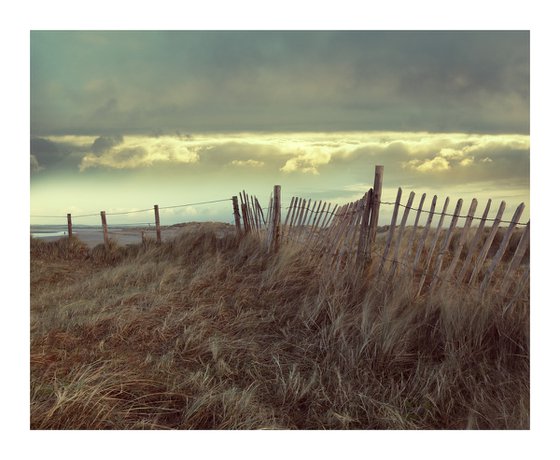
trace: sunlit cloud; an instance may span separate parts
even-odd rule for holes
[[[329,163],[331,159],[330,153],[315,149],[313,150],[299,155],[288,160],[280,170],[285,173],[302,172],[300,173],[319,175],[319,167]]]
[[[258,168],[262,167],[266,164],[262,161],[255,160],[251,159],[247,159],[249,160],[233,160],[232,159],[231,164],[235,166],[245,167]]]
[[[201,167],[212,168],[232,166],[248,170],[259,169],[265,174],[282,173],[289,175],[299,174],[317,176],[337,168],[354,167],[351,165],[382,164],[394,170],[445,179],[449,173],[462,174],[461,180],[476,180],[477,175],[495,173],[500,175],[500,169],[515,175],[528,177],[527,167],[530,147],[529,136],[516,134],[482,135],[461,133],[355,132],[336,133],[255,133],[146,136],[52,136],[41,140],[32,152],[31,167],[35,172],[49,165],[50,157],[56,157],[59,162],[65,155],[74,158],[81,172],[92,169],[138,169],[156,166],[173,168],[182,165],[197,165]],[[39,155],[38,148],[44,145],[45,152]]]
[[[186,164],[199,162],[199,148],[191,146],[183,140],[173,137],[153,138],[148,137],[144,138],[137,138],[123,139],[121,143],[108,141],[103,143],[99,154],[89,153],[84,156],[79,167],[80,171],[84,171],[89,168],[96,167],[102,167],[118,169],[134,169],[142,167],[148,167],[160,163]],[[97,138],[92,147],[96,146]]]

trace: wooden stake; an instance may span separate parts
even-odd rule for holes
[[[371,210],[372,214],[369,220],[371,229],[368,233],[368,239],[365,246],[370,247],[375,244],[378,223],[379,219],[379,215],[382,191],[382,187],[384,167],[381,165],[376,165],[375,170],[373,193],[373,204]]]
[[[109,240],[107,224],[106,217],[106,213],[105,211],[101,211],[101,218],[103,230],[104,242],[106,249],[110,248],[109,247]]]
[[[474,237],[470,243],[467,255],[463,263],[462,269],[457,277],[458,283],[462,282],[468,268],[474,255],[479,241],[483,234],[487,217],[491,204],[491,199],[489,199],[487,203],[486,207],[481,217],[480,223],[476,233]]]
[[[421,280],[420,278],[419,288],[417,292],[417,296],[421,294],[421,291],[424,284],[435,248],[437,244],[443,223],[446,216],[446,212],[449,202],[449,197],[446,197],[443,207],[438,225],[435,232],[434,237],[427,256],[422,275]]]
[[[312,248],[310,244],[317,229],[317,225],[319,221],[322,216],[326,203],[327,202],[322,202],[322,200],[320,200],[318,204],[317,211],[315,214],[309,233],[307,240],[306,238],[307,245],[308,243],[308,248]],[[321,205],[322,203],[322,207],[321,209]]]
[[[237,196],[232,196],[233,210],[237,236],[240,237],[242,233],[241,228],[239,209]]]
[[[72,237],[72,222],[71,215],[69,212],[67,215],[68,237],[70,240]]]
[[[281,212],[281,185],[274,185],[273,204],[273,210],[274,212],[272,221],[273,225],[272,246],[271,248],[274,253],[278,252],[280,243],[280,234]]]
[[[489,234],[475,262],[468,284],[471,285],[475,280],[477,276],[479,271],[482,267],[486,258],[488,252],[496,234],[498,230],[499,225],[506,206],[505,200],[500,203],[498,211],[495,217],[493,225]]]
[[[476,210],[478,203],[476,199],[473,199],[470,206],[460,237],[459,241],[456,248],[451,262],[448,267],[444,276],[445,281],[452,276],[468,235],[469,230],[473,220],[474,214]]]
[[[489,284],[493,274],[497,266],[501,260],[506,250],[512,235],[513,231],[518,223],[525,206],[524,203],[521,203],[516,210],[513,217],[511,222],[498,250],[493,259],[490,266],[487,271],[484,279],[481,285],[480,290],[482,295]]]
[[[530,235],[530,222],[528,222],[511,261],[504,276],[504,282],[502,290],[502,294],[506,294],[508,291],[512,281],[514,273],[519,266],[524,256],[529,245]],[[508,278],[511,274],[512,278]]]
[[[431,205],[427,220],[421,237],[420,242],[417,248],[415,257],[412,266],[412,273],[415,274],[416,265],[418,264],[427,236],[429,232],[434,213],[437,201],[437,195],[434,195]]]
[[[438,277],[441,270],[444,258],[447,252],[451,237],[456,226],[460,213],[462,207],[463,199],[458,199],[456,207],[449,228],[446,234],[439,253],[436,258],[435,268],[432,275],[432,280],[430,284],[430,290],[432,293],[439,281]]]
[[[392,240],[396,225],[402,192],[402,190],[399,186],[397,196],[395,202],[393,214],[390,227],[389,233],[382,258],[379,268],[378,273],[381,274],[386,260],[389,254]]]
[[[395,246],[394,253],[394,260],[393,260],[389,277],[390,278],[393,276],[396,270],[399,256],[399,249],[403,235],[405,230],[406,224],[410,209],[412,206],[415,195],[416,194],[411,190],[407,204],[403,213],[398,235]]]
[[[156,231],[156,241],[158,244],[161,243],[161,232],[160,223],[159,208],[157,204],[155,205],[154,206],[155,219]]]
[[[415,234],[417,229],[423,206],[426,197],[426,193],[423,193],[419,204],[413,228],[411,234],[409,238],[407,247],[404,253],[404,259],[407,260],[411,257],[412,250]]]
[[[244,230],[245,234],[247,234],[251,233],[251,229],[248,216],[246,203],[242,202],[241,206],[241,210],[243,221]]]
[[[370,231],[370,222],[369,222],[371,215],[373,203],[373,189],[370,187],[366,195],[361,223],[360,233],[356,258],[356,264],[366,264],[369,260],[371,248],[365,246],[369,239],[368,234]]]

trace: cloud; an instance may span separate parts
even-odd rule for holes
[[[529,31],[331,31],[257,31],[111,32],[72,32],[34,31],[31,35],[31,133],[43,135],[56,133],[77,134],[148,133],[159,131],[166,134],[185,129],[202,132],[281,130],[332,131],[377,129],[406,131],[529,132]]]
[[[116,135],[114,136],[101,136],[96,138],[91,147],[92,152],[96,154],[100,154],[108,150],[113,147],[122,143],[123,141],[123,135]]]
[[[412,160],[407,163],[406,166],[417,170],[421,172],[429,172],[433,171],[438,172],[444,171],[450,169],[450,165],[449,161],[445,158],[441,156],[438,156],[434,158],[429,160]]]
[[[291,173],[298,172],[306,174],[310,174],[319,175],[319,167],[329,163],[331,159],[331,155],[329,153],[313,149],[315,150],[306,153],[300,154],[288,160],[280,170],[286,173]]]
[[[249,160],[235,160],[231,161],[231,164],[235,166],[239,166],[243,167],[245,166],[255,168],[263,167],[266,164],[262,161],[255,160],[251,159],[247,159]]]
[[[163,163],[180,164],[191,164],[199,161],[198,148],[190,146],[184,141],[178,138],[170,137],[155,138],[151,137],[126,139],[121,137],[99,138],[92,145],[92,150],[97,142],[99,154],[89,153],[83,157],[79,166],[80,171],[84,171],[90,168],[101,167],[116,169],[135,169]]]

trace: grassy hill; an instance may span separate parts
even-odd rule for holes
[[[31,428],[36,429],[459,429],[529,429],[529,315],[528,292],[504,312],[503,300],[489,296],[483,303],[470,294],[447,285],[431,298],[416,298],[406,278],[396,278],[388,288],[377,281],[373,271],[358,281],[351,271],[334,274],[309,260],[297,247],[283,246],[277,255],[269,255],[255,238],[236,239],[232,229],[219,224],[185,225],[183,234],[170,243],[89,249],[76,239],[47,243],[31,239]]]

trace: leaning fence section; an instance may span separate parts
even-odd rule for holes
[[[294,196],[283,209],[280,200],[280,186],[275,186],[267,207],[263,208],[256,197],[240,192],[241,206],[238,228],[239,235],[251,233],[265,242],[270,251],[276,251],[281,244],[292,244],[326,270],[353,269],[358,277],[366,267],[373,275],[374,282],[380,283],[397,278],[410,281],[418,296],[435,294],[440,287],[451,283],[483,295],[492,292],[514,297],[525,288],[529,278],[529,258],[530,222],[521,222],[525,204],[518,204],[511,220],[503,220],[506,203],[502,201],[494,215],[490,215],[492,200],[488,200],[482,209],[475,198],[467,204],[460,198],[453,204],[449,198],[430,197],[411,191],[405,198],[400,187],[393,202],[381,201],[383,172],[383,166],[376,166],[373,186],[359,199],[342,205]],[[380,206],[389,206],[392,210],[390,225],[378,228]],[[280,209],[285,210],[285,216],[281,220]]]
[[[502,218],[507,205],[502,200],[495,215],[489,216],[492,201],[488,200],[481,214],[477,216],[478,201],[473,198],[467,209],[462,199],[458,199],[451,209],[448,196],[437,210],[438,196],[433,196],[429,210],[424,209],[426,194],[421,195],[418,205],[414,207],[415,193],[411,191],[406,204],[401,203],[403,190],[399,189],[394,205],[391,223],[387,232],[374,248],[374,255],[378,276],[387,279],[403,274],[414,280],[418,295],[433,294],[443,284],[453,283],[478,292],[483,295],[489,291],[512,295],[510,288],[513,284],[523,289],[529,277],[529,252],[530,222],[520,223],[525,204],[521,203],[516,208],[511,220],[507,221]],[[418,224],[420,216],[427,213],[426,224],[421,228]],[[408,226],[410,218],[414,218],[414,223]]]

